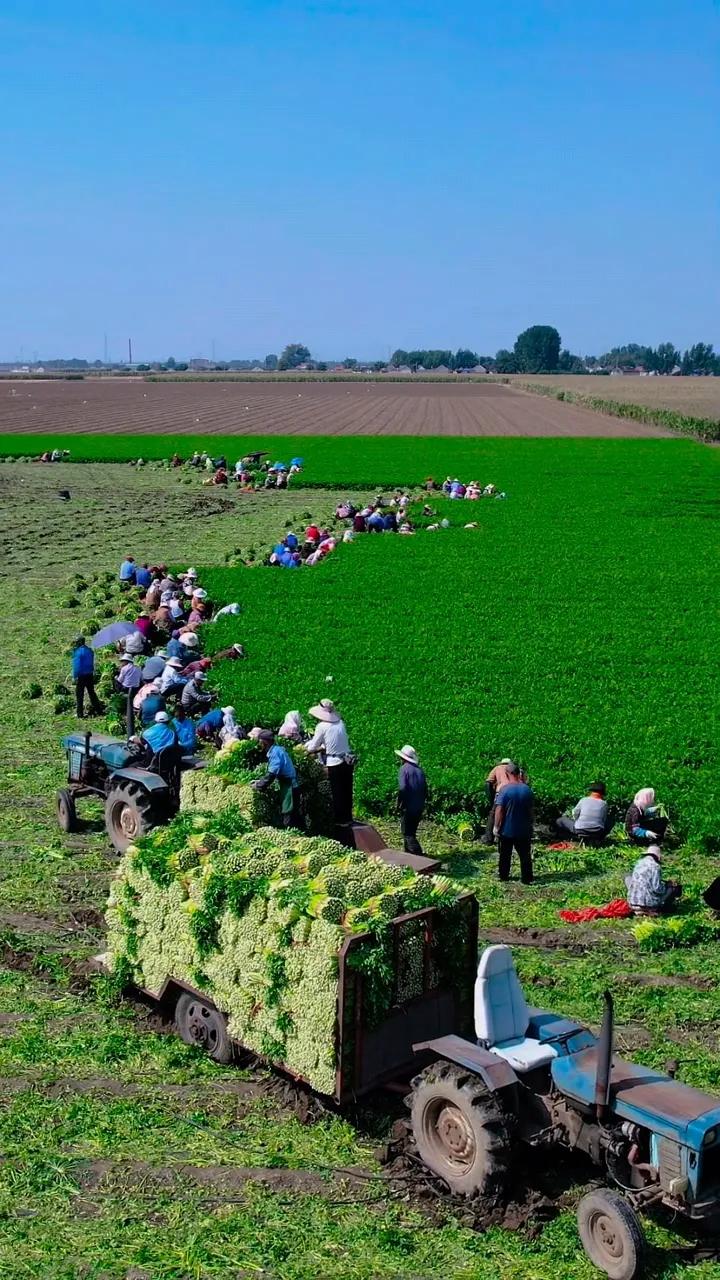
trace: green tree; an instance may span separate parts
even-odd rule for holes
[[[680,353],[670,341],[658,345],[655,350],[649,348],[646,355],[645,368],[649,371],[653,371],[663,374],[670,374],[674,367],[680,363]]]
[[[559,372],[564,372],[576,374],[585,372],[585,363],[581,357],[573,354],[567,349],[563,349],[560,353],[557,367]]]
[[[453,358],[451,367],[455,369],[473,368],[479,361],[477,354],[473,351],[469,349],[458,349]]]
[[[496,354],[494,364],[494,372],[501,374],[505,374],[516,373],[520,371],[519,364],[515,353],[505,349],[499,349]]]
[[[371,366],[372,372],[379,373],[385,370],[386,366],[384,361],[379,360],[372,362]]]
[[[174,357],[170,356],[165,363],[168,370],[174,370],[176,367],[176,362]]]
[[[266,371],[276,371],[278,368],[278,356],[272,353],[265,356],[264,367]]]
[[[308,362],[311,358],[310,350],[302,344],[288,344],[282,352],[278,362],[278,368],[282,370],[296,369],[298,365]]]
[[[345,358],[342,363],[344,368],[351,371],[357,369],[358,361],[354,358]]]
[[[397,349],[392,355],[390,361],[390,365],[395,368],[409,364],[408,355],[409,353],[403,349]]]
[[[687,349],[683,355],[681,363],[681,370],[683,374],[688,375],[695,373],[710,374],[717,373],[720,367],[720,358],[716,355],[712,344],[699,342]]]
[[[557,369],[560,355],[560,335],[554,327],[546,325],[535,325],[522,332],[515,341],[514,352],[520,372],[529,373],[552,372]]]

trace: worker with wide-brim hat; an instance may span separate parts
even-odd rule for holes
[[[400,815],[405,852],[416,855],[422,855],[422,848],[417,838],[417,830],[424,811],[427,799],[427,782],[425,772],[420,766],[417,752],[411,745],[406,745],[394,752],[402,762],[398,776],[398,793],[397,802]]]
[[[309,709],[309,713],[318,723],[313,735],[305,747],[308,752],[320,756],[326,767],[331,790],[335,824],[339,829],[337,837],[350,844],[349,828],[353,821],[353,776],[355,759],[351,752],[346,727],[333,702],[329,699],[323,699]]]

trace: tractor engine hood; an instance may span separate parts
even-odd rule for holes
[[[107,734],[93,733],[90,739],[90,756],[100,760],[111,770],[124,767],[127,763],[135,758],[133,753],[125,741]],[[84,755],[86,734],[78,732],[65,736],[62,740],[63,747],[67,750],[81,751]]]

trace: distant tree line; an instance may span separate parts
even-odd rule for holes
[[[581,356],[561,347],[561,338],[557,329],[548,325],[534,325],[519,334],[512,350],[502,348],[493,356],[480,354],[468,348],[396,350],[388,361],[362,362],[352,357],[345,358],[337,367],[350,371],[379,373],[388,368],[397,370],[466,372],[480,368],[497,374],[584,373],[608,374],[614,370],[628,371],[639,370],[645,373],[720,376],[720,357],[710,343],[697,342],[682,353],[672,342],[661,342],[656,348],[634,343],[616,347],[599,356]],[[301,370],[324,372],[329,368],[327,362],[314,359],[309,348],[302,343],[290,343],[279,354],[269,354],[262,360],[234,360],[216,363],[197,362],[209,371],[241,371],[263,369],[267,372]],[[63,369],[78,370],[103,368],[103,362],[74,358],[66,360],[56,359],[32,363],[29,367],[40,365],[49,370]],[[165,362],[145,363],[133,366],[140,372],[184,372],[190,367],[187,362],[178,362],[171,356]],[[113,368],[127,367],[114,363]]]

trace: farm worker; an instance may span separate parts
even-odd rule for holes
[[[192,719],[187,716],[183,708],[179,706],[176,711],[171,723],[177,735],[179,745],[184,755],[191,755],[195,753],[197,745],[196,727]]]
[[[425,772],[419,765],[417,753],[412,746],[406,745],[394,752],[402,761],[398,776],[398,806],[401,816],[401,825],[405,852],[418,855],[422,855],[422,849],[417,837],[417,829],[424,810],[427,798],[427,784]]]
[[[173,454],[171,461],[171,467],[176,468],[182,466],[182,458],[177,452]]]
[[[173,621],[168,605],[161,605],[156,610],[153,616],[153,621],[157,632],[164,633],[166,637],[170,637],[174,628]]]
[[[120,581],[132,586],[135,582],[135,563],[133,555],[127,555],[121,564],[119,572],[119,577]]]
[[[502,787],[509,785],[511,776],[509,771],[514,762],[506,757],[490,771],[485,782],[485,790],[490,806],[486,827],[482,842],[489,845],[493,843],[495,796]],[[520,770],[520,781],[527,782],[526,772]]]
[[[182,580],[183,593],[189,598],[192,597],[197,586],[197,571],[193,568],[189,568],[186,572]]]
[[[135,574],[135,584],[145,590],[151,585],[152,577],[151,573],[147,564],[144,564],[136,567]]]
[[[366,532],[366,517],[363,512],[357,512],[353,518],[353,531],[356,533],[362,533]],[[319,539],[319,531],[316,532]],[[316,528],[315,526],[311,526],[312,528]]]
[[[291,531],[286,534],[284,541],[285,546],[291,550],[296,550],[298,546],[298,540],[297,536]]]
[[[386,531],[397,532],[397,518],[395,512],[390,511],[385,514],[384,519],[384,530]]]
[[[214,708],[201,717],[197,723],[197,734],[198,738],[208,741],[215,739],[218,733],[223,720],[223,711],[219,708]]]
[[[236,602],[234,602],[221,607],[213,614],[213,621],[215,621],[222,616],[238,616],[241,611],[240,605]]]
[[[339,826],[347,826],[353,822],[353,779],[354,759],[351,754],[346,728],[331,699],[324,699],[309,709],[309,714],[319,722],[311,739],[304,746],[310,754],[321,754],[324,758],[331,790],[335,823]]]
[[[670,910],[675,900],[681,896],[682,890],[681,885],[675,881],[664,881],[662,875],[662,852],[658,844],[651,844],[636,863],[631,874],[626,879],[628,901],[632,910],[641,914],[646,913],[654,914]]]
[[[167,649],[163,649],[147,659],[143,667],[143,676],[145,681],[152,681],[162,675],[166,664],[167,658],[174,655],[168,653]]]
[[[625,816],[625,829],[629,838],[635,843],[641,843],[645,841],[656,843],[663,840],[668,826],[668,819],[660,814],[656,801],[654,788],[643,788],[636,793],[632,803],[629,807]]]
[[[182,673],[183,677],[188,678],[200,672],[208,672],[212,666],[212,660],[208,658],[202,658],[195,661],[192,661],[184,667]]]
[[[175,657],[168,658],[168,660],[160,679],[160,693],[164,695],[178,692],[180,687],[184,685],[185,681],[180,674],[184,665],[182,659]]]
[[[244,647],[240,644],[236,643],[226,649],[217,651],[213,656],[213,661],[226,660],[237,660],[245,657]]]
[[[443,483],[442,488],[443,492],[449,495],[451,491],[453,482],[449,475]]]
[[[572,810],[572,815],[563,815],[557,819],[556,825],[559,831],[574,837],[580,837],[592,843],[603,843],[612,826],[605,797],[606,793],[605,784],[599,782],[592,785],[587,796],[583,797]]]
[[[165,701],[160,694],[160,681],[158,677],[141,685],[133,700],[133,707],[136,712],[140,712],[146,702],[150,699],[150,707],[147,713],[147,724],[152,721],[156,712],[165,708]],[[151,702],[154,696],[157,702]]]
[[[207,677],[205,671],[198,671],[188,681],[183,690],[181,701],[188,715],[203,714],[210,709],[212,695],[203,688]]]
[[[384,532],[385,528],[385,522],[384,517],[381,511],[375,510],[367,519],[367,528],[368,532]]]
[[[231,744],[238,741],[242,738],[244,731],[240,725],[236,722],[235,715],[235,708],[232,706],[227,706],[222,709],[223,718],[219,731],[219,736],[221,747],[225,747]]]
[[[516,764],[508,764],[509,783],[498,791],[495,801],[494,833],[499,840],[499,880],[509,881],[513,849],[517,852],[520,861],[521,879],[525,885],[533,882],[533,870],[531,846],[533,830],[533,794],[529,786],[521,780],[520,770]]]
[[[76,707],[77,717],[82,719],[84,715],[84,699],[87,692],[91,712],[98,715],[103,711],[103,707],[98,698],[95,689],[94,664],[94,654],[92,649],[86,645],[84,636],[80,636],[73,642],[72,663],[72,677],[75,683],[76,691]]]
[[[146,697],[142,703],[140,709],[141,723],[146,726],[153,723],[155,716],[158,712],[166,710],[166,701],[164,697],[160,692],[160,680],[152,682],[156,688],[153,693]]]
[[[189,614],[188,619],[188,625],[192,627],[200,625],[201,623],[209,620],[206,606],[203,600],[198,600],[194,605]]]
[[[268,771],[264,777],[257,780],[252,784],[256,790],[263,790],[277,781],[280,792],[282,823],[284,827],[290,827],[297,824],[296,804],[298,788],[297,772],[291,758],[286,749],[275,742],[275,736],[271,730],[263,728],[257,736],[257,741],[267,752]]]
[[[142,739],[148,744],[153,754],[157,754],[161,751],[173,746],[177,747],[178,743],[177,733],[171,724],[169,714],[164,710],[159,710],[155,716],[153,724],[143,730]]]
[[[152,631],[152,621],[148,613],[143,611],[135,620],[133,624],[137,630],[141,633],[145,640],[150,640]]]
[[[120,660],[120,668],[116,678],[116,685],[119,690],[127,693],[128,691],[137,692],[142,684],[142,671],[140,667],[136,665],[133,655],[125,655]]]
[[[278,730],[278,736],[299,743],[303,742],[304,734],[304,728],[299,711],[295,710],[288,712]]]
[[[204,460],[204,466],[205,470],[209,472],[215,470],[215,464],[213,460],[210,456],[206,456]]]

